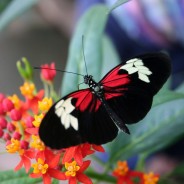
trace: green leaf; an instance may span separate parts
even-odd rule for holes
[[[184,175],[184,163],[182,163],[178,165],[169,175],[169,176],[173,176],[180,175],[184,177],[183,173]]]
[[[81,74],[86,75],[85,65],[84,60],[82,49],[82,35],[84,35],[84,52],[87,66],[88,70],[88,74],[94,76],[94,80],[99,81],[104,73],[107,73],[111,66],[115,66],[119,62],[119,58],[118,58],[114,48],[109,40],[103,36],[104,29],[108,16],[108,8],[103,5],[96,5],[84,14],[81,18],[78,23],[73,37],[70,44],[68,61],[67,62],[66,71],[76,72]],[[77,85],[83,82],[83,77],[75,75],[65,73],[62,84],[62,95],[68,94],[70,92],[77,90]],[[108,54],[109,58],[105,55]],[[82,88],[82,86],[79,87]]]
[[[184,94],[184,81],[176,90],[176,91],[181,93]]]
[[[20,15],[26,11],[38,2],[38,0],[15,0],[10,3],[9,4],[7,8],[3,11],[0,17],[0,30],[1,30],[7,26],[8,24],[14,20]]]
[[[20,170],[16,172],[12,170],[8,170],[10,171],[4,171],[0,172],[0,183],[3,184],[37,184],[41,182],[43,180],[40,178],[29,178],[29,176],[24,170]]]
[[[184,100],[174,100],[167,103],[158,106],[152,109],[144,119],[140,122],[136,124],[129,126],[131,134],[127,135],[124,133],[119,133],[118,137],[117,137],[114,142],[110,143],[109,144],[110,157],[109,164],[108,168],[112,162],[113,163],[119,159],[124,160],[134,155],[141,153],[150,153],[160,149],[172,143],[176,138],[184,133],[184,122],[183,124],[184,116]]]
[[[105,76],[104,75],[121,62],[121,61],[115,48],[108,36],[104,36],[102,40],[102,55],[103,53],[102,62],[102,66],[100,74],[101,73],[100,79],[103,79],[101,78]]]
[[[0,12],[2,12],[8,5],[12,0],[1,0],[0,3]]]
[[[181,93],[168,90],[164,89],[166,90],[164,90],[160,92],[156,95],[155,95],[153,103],[153,107],[156,106],[157,106],[166,102],[168,102],[174,100],[180,99],[184,99],[184,94]]]
[[[114,2],[114,4],[110,9],[110,11],[114,10],[114,9],[123,4],[129,1],[130,0],[117,0],[115,4]]]

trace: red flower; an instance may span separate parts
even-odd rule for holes
[[[83,164],[79,167],[76,163],[76,161],[70,162],[72,163],[67,163],[66,161],[65,166],[65,167],[67,171],[65,172],[65,176],[66,174],[68,181],[69,179],[69,184],[77,184],[78,182],[78,181],[82,183],[88,184],[92,184],[92,182],[90,178],[89,178],[84,174],[83,173],[88,167],[90,165],[90,161],[88,160],[86,161],[84,161]]]
[[[44,94],[44,90],[40,90],[37,94],[37,95],[32,98],[33,99],[26,98],[26,102],[25,102],[22,110],[26,111],[25,112],[29,109],[31,109],[32,110],[34,114],[38,114],[38,101],[39,101],[43,98]]]
[[[56,75],[55,64],[53,61],[50,65],[50,66],[47,64],[42,65],[41,68],[42,68],[41,71],[41,76],[44,80],[49,81],[53,81],[53,80]]]
[[[37,163],[33,164],[32,165],[33,169],[34,167],[33,173],[30,174],[30,177],[35,178],[42,177],[43,179],[44,184],[51,184],[51,181],[52,177],[57,179],[60,180],[65,180],[66,178],[65,174],[58,170],[58,166],[60,159],[61,154],[59,153],[55,154],[50,150],[46,149],[46,150],[40,152],[40,154],[38,153],[36,157]]]
[[[112,174],[117,178],[117,184],[144,184],[144,178],[143,180],[144,173],[136,171],[129,170],[128,166],[126,161],[118,161],[117,166],[117,167],[113,172]]]
[[[104,150],[102,146],[92,145],[87,143],[67,148],[63,157],[62,161],[63,165],[65,162],[70,162],[73,158],[80,166],[83,162],[83,158],[84,158],[88,155],[93,154],[95,151],[94,150],[99,151],[102,152],[104,152]],[[93,150],[91,148],[95,149]]]
[[[31,166],[31,160],[29,159],[33,159],[35,157],[35,153],[34,150],[28,149],[30,150],[22,150],[22,154],[20,154],[21,159],[17,166],[16,166],[14,170],[16,171],[20,169],[24,166],[26,171],[27,172],[28,172]]]

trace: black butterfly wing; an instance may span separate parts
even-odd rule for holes
[[[89,89],[80,90],[70,94],[55,103],[47,113],[43,119],[39,129],[39,135],[42,141],[49,147],[56,149],[66,148],[72,146],[87,142],[95,144],[103,144],[113,140],[117,135],[118,129],[111,119],[100,101],[93,95]]]
[[[129,60],[124,64],[120,64],[109,72],[100,82],[104,86],[105,98],[108,104],[116,114],[122,121],[122,123],[127,124],[135,123],[144,118],[150,109],[152,104],[153,97],[160,89],[169,77],[171,70],[171,65],[170,58],[166,54],[162,53],[151,53],[149,54],[141,55]]]

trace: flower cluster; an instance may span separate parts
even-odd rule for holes
[[[117,162],[117,166],[114,170],[112,174],[113,176],[117,178],[117,184],[157,184],[158,180],[159,180],[159,176],[154,174],[155,173],[151,172],[147,174],[143,173],[144,172],[130,170],[126,161],[119,161]]]
[[[27,172],[31,171],[32,167],[32,173],[28,175],[33,178],[43,177],[43,184],[51,184],[53,178],[60,180],[68,180],[70,184],[75,184],[79,182],[90,184],[92,183],[91,179],[86,176],[84,172],[89,166],[91,161],[86,159],[86,156],[90,155],[98,151],[104,152],[104,150],[101,146],[91,145],[87,143],[61,150],[52,150],[45,146],[43,142],[39,139],[38,131],[41,121],[46,113],[52,105],[56,95],[53,88],[52,83],[56,74],[54,62],[50,65],[43,65],[41,71],[41,78],[46,88],[39,91],[36,88],[32,78],[32,68],[25,57],[22,61],[26,67],[22,68],[20,60],[17,64],[18,69],[24,80],[24,84],[20,87],[20,91],[24,98],[22,101],[17,95],[7,96],[3,94],[0,94],[0,136],[6,143],[6,149],[9,154],[17,154],[20,156],[20,160],[14,170],[16,171],[22,168]]]

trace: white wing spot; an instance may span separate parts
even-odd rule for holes
[[[78,130],[78,119],[72,115],[70,113],[76,108],[72,105],[71,101],[72,99],[71,97],[65,100],[62,100],[57,103],[55,107],[55,111],[56,115],[60,118],[62,125],[66,128],[64,129],[68,129],[71,125],[75,130]]]
[[[148,76],[152,74],[152,73],[146,66],[145,67],[143,62],[142,60],[138,58],[133,58],[135,59],[131,59],[127,61],[125,65],[121,66],[120,69],[123,69],[127,71],[129,73],[127,74],[132,74],[138,72],[138,78],[143,81],[147,83],[151,82],[150,81]]]

